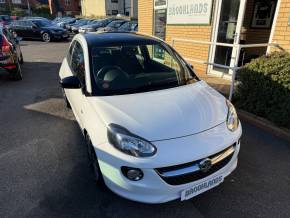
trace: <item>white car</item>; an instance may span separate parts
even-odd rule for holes
[[[187,200],[218,185],[236,168],[237,164],[242,128],[233,105],[220,94],[197,77],[188,63],[166,43],[156,38],[134,33],[89,33],[76,35],[71,44],[67,56],[63,61],[59,74],[61,86],[64,90],[64,96],[68,106],[72,108],[73,112],[85,138],[91,163],[95,178],[98,183],[104,182],[107,187],[117,194],[131,200],[148,203],[161,203],[176,199]]]

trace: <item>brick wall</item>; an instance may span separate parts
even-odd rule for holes
[[[211,26],[180,26],[166,25],[166,40],[170,45],[172,38],[192,39],[199,40],[210,41],[211,37]],[[152,35],[153,33],[153,0],[138,0],[138,8],[139,32],[141,32]],[[183,57],[202,60],[207,61],[208,59],[209,46],[205,45],[196,45],[189,43],[179,42],[175,42],[174,47]],[[199,64],[195,63],[192,63],[196,70],[200,73],[205,73],[207,65]]]
[[[171,44],[172,38],[189,39],[195,40],[210,41],[211,39],[211,26],[179,26],[167,25],[166,36],[166,41]],[[204,61],[208,60],[209,49],[208,45],[193,44],[191,43],[175,41],[174,43],[174,47],[182,56],[186,58],[197,59]],[[203,64],[199,64],[195,62],[192,62],[192,64],[196,70],[199,74],[206,73],[206,70],[207,66]]]
[[[89,17],[92,16],[105,16],[106,14],[106,9],[105,0],[83,0],[81,1],[82,5],[82,15],[85,16]]]
[[[64,11],[64,13],[69,12],[72,14],[70,15],[79,15],[80,13],[80,9],[79,4],[80,6],[80,0],[70,0],[70,4],[66,5],[65,2],[65,0],[58,0],[61,7]]]
[[[139,32],[140,32],[152,35],[153,33],[153,0],[139,0],[138,3],[138,19],[139,23],[138,24],[138,28]]]
[[[290,52],[290,26],[288,26],[288,18],[290,14],[290,0],[281,0],[281,5],[279,10],[279,14],[277,20],[274,34],[273,41],[274,42],[278,43],[281,47],[289,52]]]

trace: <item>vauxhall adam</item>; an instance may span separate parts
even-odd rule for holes
[[[187,200],[220,184],[236,168],[242,130],[236,111],[233,105],[220,94],[198,78],[189,64],[172,48],[161,40],[140,34],[126,33],[90,33],[76,35],[71,44],[67,56],[63,61],[59,74],[64,96],[67,106],[71,108],[86,140],[88,153],[95,178],[98,183],[104,182],[107,187],[120,196],[136,201],[148,203],[161,203],[176,199]]]

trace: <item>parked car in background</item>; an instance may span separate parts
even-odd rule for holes
[[[68,39],[69,37],[68,31],[64,29],[56,26],[52,24],[52,23],[45,20],[39,19],[29,19],[25,20],[20,20],[12,22],[9,26],[10,31],[14,32],[19,36],[25,38],[36,39],[40,39],[44,41],[45,42],[49,42],[52,40],[61,40]]]
[[[197,77],[190,65],[179,54],[163,41],[156,38],[134,33],[95,33],[79,34],[75,36],[70,46],[69,51],[61,66],[59,74],[61,86],[64,90],[64,96],[67,106],[71,107],[85,139],[89,160],[96,184],[104,182],[107,187],[119,195],[132,200],[148,203],[161,203],[177,199],[187,200],[219,185],[237,167],[242,129],[234,106],[222,95]]]
[[[4,26],[9,24],[12,20],[10,16],[8,15],[0,15],[0,25],[4,25]]]
[[[138,22],[136,21],[130,21],[128,22],[127,22],[120,26],[117,30],[119,32],[137,32],[138,30]]]
[[[21,17],[20,21],[21,20],[27,20],[36,19],[41,20],[52,21],[48,19],[43,17],[35,17],[31,16],[27,16],[25,17]]]
[[[100,28],[105,27],[110,23],[115,20],[117,19],[114,18],[108,18],[106,19],[98,20],[91,23],[87,25],[80,27],[79,30],[80,33],[89,32],[94,32],[98,30]]]
[[[64,28],[66,26],[64,25],[71,24],[72,24],[76,22],[78,20],[75,18],[67,18],[62,20],[61,20],[57,22],[56,23],[57,26]]]
[[[52,20],[52,21],[56,23],[61,21],[62,20],[69,19],[72,17],[56,17],[56,18]]]
[[[0,26],[0,74],[2,73],[6,73],[8,72],[11,79],[16,80],[22,80],[21,64],[23,64],[23,56],[19,44],[20,38],[16,38],[8,29],[2,26]]]
[[[91,23],[93,21],[90,19],[79,19],[81,20],[77,20],[75,23],[71,24],[68,24],[64,27],[68,30],[74,33],[78,33],[80,27]]]
[[[111,22],[105,27],[101,28],[100,28],[96,31],[101,32],[110,32],[117,31],[119,27],[120,27],[124,24],[130,22],[126,20],[115,20]]]

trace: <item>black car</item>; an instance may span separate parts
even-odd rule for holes
[[[40,19],[28,19],[26,20],[20,20],[12,22],[9,26],[10,31],[14,32],[19,36],[25,38],[40,39],[44,41],[45,42],[49,42],[54,39],[54,40],[61,39],[65,39],[69,38],[69,34],[68,34],[67,30],[64,29],[56,26],[52,24],[52,22]]]
[[[120,26],[117,30],[119,32],[137,32],[138,30],[138,22],[136,21],[130,21],[128,22],[127,22]]]
[[[56,21],[56,25],[62,28],[66,28],[64,27],[68,24],[72,24],[74,23],[79,19],[74,18],[66,18],[61,20],[57,22]]]
[[[0,27],[0,74],[8,72],[11,79],[16,80],[20,80],[22,79],[21,66],[20,66],[23,62],[23,56],[20,47],[19,42],[19,38],[16,38],[9,30],[4,27]]]
[[[10,16],[8,15],[0,15],[0,26],[1,24],[5,26],[6,25],[8,25],[12,20]]]
[[[119,27],[120,27],[124,24],[130,22],[126,20],[115,20],[111,22],[105,27],[101,28],[98,29],[98,32],[112,32],[117,31]]]
[[[72,24],[68,24],[66,25],[66,29],[67,29],[72,32],[74,33],[78,33],[78,31],[79,27],[84,26],[90,23],[91,21],[92,23],[92,20],[86,19],[81,19]]]
[[[113,21],[117,19],[112,18],[108,18],[106,19],[98,20],[94,21],[87,25],[83,26],[82,25],[79,29],[79,32],[83,33],[86,32],[94,32],[98,30],[100,28],[105,27]]]

